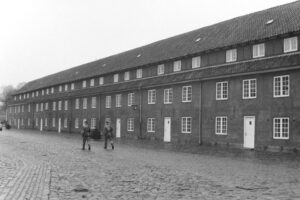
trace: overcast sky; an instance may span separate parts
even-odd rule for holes
[[[15,86],[21,82],[27,82],[56,72],[111,55],[179,34],[229,19],[286,3],[293,2],[293,0],[229,0],[223,1],[217,0],[100,0],[0,0],[0,86],[11,84]]]

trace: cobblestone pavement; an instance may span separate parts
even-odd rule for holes
[[[8,200],[27,199],[48,199],[52,200],[63,199],[114,199],[118,200],[137,199],[154,199],[159,200],[168,199],[172,200],[179,199],[185,200],[194,199],[272,199],[300,199],[300,154],[284,154],[264,153],[245,151],[232,151],[224,149],[203,148],[196,154],[171,151],[159,148],[142,147],[138,145],[116,143],[115,151],[103,149],[103,142],[96,141],[92,142],[92,151],[81,151],[81,136],[48,132],[5,130],[0,133],[0,199]]]

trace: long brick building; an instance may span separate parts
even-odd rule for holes
[[[201,144],[226,145],[243,148],[295,150],[300,148],[300,58],[299,46],[300,26],[300,1],[295,2],[239,17],[173,37],[76,67],[29,82],[16,93],[8,109],[8,119],[14,128],[25,129],[38,129],[45,132],[52,131],[76,133],[81,129],[83,119],[87,119],[93,129],[99,130],[103,128],[105,120],[110,120],[118,138],[146,139],[176,144],[197,145]]]

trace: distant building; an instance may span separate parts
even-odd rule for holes
[[[14,94],[14,101],[10,102],[8,111],[9,121],[15,128],[36,129],[51,131],[78,132],[84,119],[88,120],[92,128],[102,130],[105,120],[110,120],[118,138],[141,138],[187,145],[210,144],[218,144],[246,148],[264,149],[269,148],[287,149],[300,148],[300,57],[299,46],[300,24],[300,0],[292,3],[239,17],[163,40],[141,47],[76,67],[29,82]]]

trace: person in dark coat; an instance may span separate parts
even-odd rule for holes
[[[107,149],[107,143],[109,139],[112,149],[114,149],[114,144],[113,139],[114,137],[113,132],[113,128],[111,127],[109,122],[107,120],[105,124],[104,130],[105,144],[104,149]]]
[[[87,121],[84,121],[83,126],[81,132],[82,133],[83,143],[82,150],[85,150],[85,145],[87,142],[88,146],[88,150],[91,150],[91,146],[89,142],[90,130],[89,126]]]

